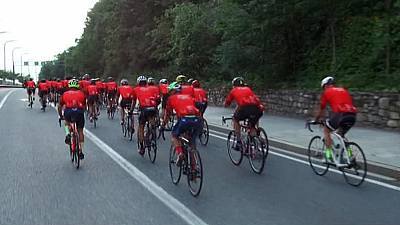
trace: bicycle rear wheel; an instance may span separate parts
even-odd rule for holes
[[[317,175],[322,176],[326,174],[329,168],[329,164],[327,164],[324,154],[325,145],[321,137],[319,136],[315,136],[310,140],[307,152],[308,158],[309,163],[312,169]]]
[[[197,197],[200,193],[202,187],[203,179],[203,169],[200,155],[198,151],[193,149],[189,150],[187,166],[188,166],[187,171],[188,169],[187,178],[188,184],[190,192],[194,197]]]
[[[242,149],[238,149],[237,146],[237,139],[236,135],[234,131],[230,131],[229,135],[228,133],[227,146],[228,154],[233,164],[237,166],[240,165],[241,162],[243,158],[243,153]]]
[[[260,138],[256,136],[256,137],[251,138],[248,145],[249,151],[249,162],[252,169],[254,173],[261,174],[263,171],[266,157],[265,156],[265,152],[264,145]]]
[[[209,136],[209,129],[208,124],[206,120],[207,119],[203,119],[203,129],[199,136],[200,141],[203,146],[206,146],[208,144]]]
[[[180,180],[182,173],[182,166],[178,166],[176,165],[176,161],[177,155],[174,147],[172,145],[170,149],[169,163],[169,167],[171,179],[174,184],[178,184]]]
[[[77,170],[80,166],[80,162],[79,151],[80,151],[79,144],[79,134],[76,132],[75,131],[72,135],[71,142],[72,140],[72,145],[73,163]]]
[[[150,128],[148,124],[147,127],[147,132],[150,132],[149,136],[147,139],[147,141],[150,143],[146,143],[146,146],[149,158],[152,163],[154,163],[157,155],[157,146],[156,139],[157,139],[156,135],[156,131],[155,127]]]
[[[367,174],[367,165],[366,158],[363,151],[359,145],[353,142],[349,142],[348,144],[347,142],[347,149],[351,149],[351,155],[344,150],[342,151],[342,155],[345,159],[346,158],[348,157],[350,162],[346,167],[342,168],[341,169],[342,172],[347,183],[353,186],[360,186],[363,182],[364,181]],[[345,154],[347,154],[347,157],[344,157]]]

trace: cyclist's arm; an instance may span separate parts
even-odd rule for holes
[[[320,100],[320,106],[316,115],[315,121],[319,121],[320,118],[323,117],[327,103],[327,102],[326,98],[324,94],[322,94]]]
[[[229,104],[231,104],[233,100],[233,97],[232,90],[227,97],[225,101],[224,107],[227,107],[231,105]]]

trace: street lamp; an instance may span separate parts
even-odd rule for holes
[[[17,41],[15,40],[7,40],[4,44],[4,71],[6,71],[6,44],[12,42]]]
[[[15,74],[15,68],[14,55],[14,51],[18,49],[21,49],[21,47],[14,47],[12,50],[12,58],[13,72],[14,76]]]

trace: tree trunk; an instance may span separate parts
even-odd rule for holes
[[[385,0],[384,2],[384,6],[387,14],[386,19],[386,32],[388,36],[387,41],[386,39],[385,56],[386,54],[385,61],[385,70],[386,74],[390,74],[391,70],[391,38],[390,36],[391,26],[390,22],[392,5],[392,0]]]
[[[335,35],[336,37],[335,30],[335,19],[333,19],[332,23],[330,25],[330,31],[332,43],[332,60],[331,67],[332,71],[336,71],[336,40]]]

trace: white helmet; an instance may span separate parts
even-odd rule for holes
[[[137,79],[137,84],[143,83],[147,83],[147,78],[144,76],[139,76]]]
[[[330,84],[333,84],[334,82],[334,78],[330,76],[326,77],[321,81],[321,86],[323,89],[324,85]]]

